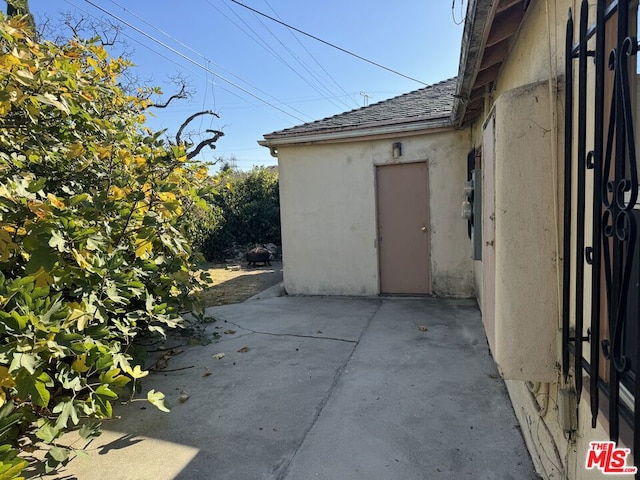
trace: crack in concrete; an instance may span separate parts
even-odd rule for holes
[[[351,340],[342,338],[323,336],[313,335],[309,335],[286,333],[278,333],[259,331],[244,327],[232,321],[226,320],[226,323],[230,324],[236,327],[236,328],[250,332],[254,334],[273,336],[282,337],[288,337],[305,338],[325,340],[339,341],[348,343],[352,343],[357,344],[359,340]],[[236,338],[240,338],[238,337],[229,337],[229,339]]]
[[[378,302],[375,310],[367,321],[365,326],[356,341],[349,341],[355,344],[353,349],[343,364],[337,370],[332,383],[327,392],[320,402],[310,426],[304,433],[301,440],[296,447],[295,450],[288,460],[284,460],[274,469],[273,473],[280,472],[275,475],[274,480],[285,480],[289,472],[292,463],[309,434],[316,424],[321,414],[331,397],[348,364],[351,360],[359,345],[361,339],[369,328],[373,320],[377,315],[383,303],[381,299]],[[320,337],[310,337],[313,338],[322,338]]]

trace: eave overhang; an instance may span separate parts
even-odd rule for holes
[[[351,128],[334,129],[326,132],[313,132],[308,134],[282,135],[264,135],[264,140],[258,141],[260,145],[269,148],[288,145],[339,142],[364,140],[373,137],[405,136],[418,134],[452,127],[450,116],[417,121],[377,124],[373,124]]]
[[[483,111],[485,94],[492,90],[501,68],[511,49],[513,39],[518,32],[530,0],[470,0],[467,10],[467,18],[464,28],[455,103],[453,107],[452,118],[453,123],[459,126],[473,119]]]

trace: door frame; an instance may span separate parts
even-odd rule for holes
[[[431,222],[430,182],[431,178],[428,160],[413,160],[415,161],[379,163],[374,163],[373,168],[374,186],[375,208],[376,221],[375,228],[375,245],[377,252],[378,291],[378,295],[385,296],[429,296],[433,295],[433,280],[431,238],[432,233]],[[428,222],[427,229],[428,227],[427,247],[428,253],[427,272],[429,281],[428,284],[428,293],[421,294],[415,293],[400,294],[392,293],[382,293],[381,251],[379,239],[380,235],[380,217],[378,187],[378,173],[378,167],[410,165],[411,164],[424,164],[426,168],[427,182],[426,180],[427,189],[425,197],[426,202]]]

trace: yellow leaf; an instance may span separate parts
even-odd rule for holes
[[[110,157],[111,155],[111,147],[107,146],[108,147],[97,146],[96,149],[98,156],[99,160],[103,160]]]
[[[0,116],[6,116],[11,110],[12,106],[11,102],[6,101],[2,101],[1,103],[0,101]]]
[[[80,304],[74,303],[70,304],[72,308],[67,318],[67,323],[77,323],[77,327],[81,332],[86,327],[88,320],[88,314],[82,309]]]
[[[196,175],[195,174],[196,179],[201,180],[207,177],[208,176],[208,172],[207,168],[203,167],[197,170]]]
[[[35,214],[42,219],[46,218],[47,214],[50,210],[48,206],[42,202],[32,200],[28,202],[28,208]]]
[[[60,210],[65,208],[65,206],[64,202],[60,200],[54,195],[50,193],[48,193],[47,197],[51,204],[55,207]]]
[[[4,262],[8,260],[11,256],[11,252],[18,250],[18,245],[13,242],[11,237],[7,231],[3,229],[0,229],[0,261]]]
[[[176,196],[174,193],[170,192],[159,192],[158,195],[159,199],[164,202],[170,201],[174,201],[176,200]]]
[[[9,372],[8,368],[3,366],[0,366],[0,387],[8,388],[12,388],[15,386],[15,382],[13,377]]]
[[[135,379],[143,378],[147,376],[149,373],[149,371],[143,371],[139,365],[134,365],[136,366],[132,369],[129,365],[125,367],[125,372]]]
[[[152,252],[152,242],[145,238],[138,238],[135,242],[135,254],[137,258],[147,259]]]
[[[111,200],[117,200],[122,198],[126,195],[125,194],[124,190],[116,186],[111,186],[109,190],[108,197]]]
[[[76,250],[74,248],[73,253],[74,257],[76,260],[79,266],[84,270],[88,270],[91,266],[88,262],[83,255]]]
[[[85,353],[78,357],[73,361],[72,365],[72,369],[77,372],[79,373],[83,373],[89,370],[91,368],[86,365],[86,360],[87,354]]]
[[[71,145],[70,145],[68,149],[68,153],[70,158],[73,159],[80,157],[85,151],[85,150],[84,146],[80,143],[75,143]]]

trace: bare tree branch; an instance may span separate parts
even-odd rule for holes
[[[214,135],[213,137],[204,140],[199,143],[195,148],[195,149],[187,154],[187,159],[189,160],[193,158],[200,153],[200,152],[204,147],[208,146],[212,149],[216,148],[215,142],[221,137],[224,136],[224,132],[217,130],[209,130],[209,129],[205,131]]]
[[[189,94],[186,91],[186,84],[182,82],[181,87],[179,92],[170,96],[163,104],[155,103],[151,104],[150,107],[161,108],[165,108],[174,100],[179,99],[183,99],[188,98]]]
[[[213,111],[209,110],[197,112],[187,118],[183,123],[178,130],[176,134],[176,144],[182,144],[182,134],[184,130],[193,120],[199,116],[206,115],[212,115],[219,119],[219,115]]]

